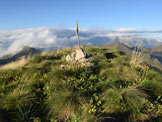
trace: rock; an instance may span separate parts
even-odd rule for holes
[[[80,63],[85,62],[89,59],[87,58],[83,58],[77,61]]]
[[[83,49],[79,48],[80,49],[76,49],[76,54],[75,52],[76,56],[75,54],[75,60],[78,61],[78,60],[86,58],[86,54],[84,53]]]
[[[60,68],[61,66],[61,68],[65,68],[65,65],[61,64]]]
[[[66,62],[68,62],[72,61],[72,59],[71,55],[67,55],[66,58]]]
[[[75,61],[76,53],[72,53],[71,56],[72,61],[74,62]]]
[[[66,62],[70,62],[75,63],[77,62],[82,63],[87,61],[89,57],[88,56],[84,51],[84,50],[80,48],[76,48],[74,53],[70,54],[72,55],[67,55],[66,58]]]
[[[75,58],[76,54],[74,53],[70,54],[72,55],[67,55],[66,58],[66,62],[75,62]]]

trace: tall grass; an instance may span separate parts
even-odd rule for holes
[[[71,52],[70,48],[57,51],[58,52],[44,53],[40,54],[34,57],[21,67],[13,69],[9,67],[4,70],[0,69],[0,121],[19,122],[24,121],[33,122],[54,122],[52,121],[61,122],[106,122],[104,121],[116,122],[120,121],[125,122],[130,122],[137,121],[141,122],[146,120],[151,121],[155,118],[161,117],[162,109],[162,99],[161,95],[162,87],[161,83],[162,75],[154,69],[152,69],[144,63],[137,63],[140,67],[136,66],[136,64],[130,64],[130,60],[127,56],[122,54],[117,51],[112,51],[101,47],[86,47],[88,54],[92,54],[92,56],[87,62],[93,63],[95,65],[88,67],[83,67],[79,64],[71,65],[65,62],[65,56]],[[64,64],[64,69],[59,65]]]
[[[63,90],[55,91],[51,94],[50,95],[48,100],[49,108],[50,109],[49,112],[49,116],[53,119],[57,119],[61,121],[62,119],[63,121],[68,120],[74,118],[75,116],[79,117],[83,115],[81,114],[84,114],[83,107],[82,107],[85,102],[85,98],[83,98],[80,94],[80,93],[70,90],[72,91],[70,91],[66,89]]]

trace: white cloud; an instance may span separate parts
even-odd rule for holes
[[[49,37],[44,41],[48,43],[46,44],[51,44],[51,43],[55,42],[56,38],[57,37]]]
[[[122,32],[129,32],[136,31],[136,29],[132,28],[120,28],[115,31]]]
[[[0,56],[2,56],[11,53],[13,54],[19,51],[25,46],[29,46],[39,48],[57,47],[61,47],[70,46],[77,44],[77,39],[75,35],[75,29],[73,28],[69,29],[61,28],[53,28],[42,27],[38,28],[33,28],[17,30],[9,31],[0,31]],[[138,30],[131,28],[121,28],[117,30],[113,30],[93,29],[79,29],[80,35],[80,39],[82,44],[105,44],[109,42],[110,41],[111,42],[116,39],[114,38],[117,36],[122,37],[120,36],[127,37],[147,37],[156,39],[157,36],[158,41],[162,40],[162,30],[147,31],[145,30]],[[131,38],[125,38],[127,40]]]

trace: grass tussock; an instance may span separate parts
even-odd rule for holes
[[[72,64],[65,61],[65,57],[73,51],[73,49],[64,49],[49,53],[44,52],[31,58],[30,60],[22,60],[17,62],[2,66],[0,70],[0,121],[7,122],[81,122],[137,122],[135,121],[142,122],[160,122],[162,117],[162,74],[154,68],[150,67],[138,58],[139,61],[132,62],[133,60],[126,55],[118,51],[108,49],[104,47],[84,47],[84,49],[91,57],[87,62],[95,64],[92,66],[83,66],[79,63]],[[138,53],[134,53],[134,58],[141,57]],[[64,64],[64,68],[60,66]]]

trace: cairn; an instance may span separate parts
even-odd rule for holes
[[[83,49],[81,48],[80,43],[79,36],[78,21],[76,21],[76,36],[78,41],[78,45],[79,46],[75,47],[75,52],[74,52],[71,54],[66,56],[66,62],[76,63],[77,62],[82,63],[87,61],[89,57]]]

